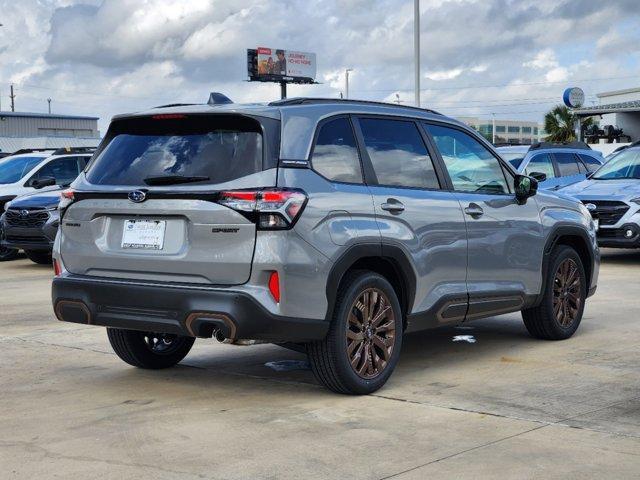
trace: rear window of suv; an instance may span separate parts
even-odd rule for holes
[[[170,114],[117,120],[111,125],[106,141],[106,145],[89,166],[86,179],[93,184],[116,185],[146,185],[150,178],[167,177],[194,177],[190,183],[216,184],[231,181],[261,171],[263,167],[263,140],[260,123],[250,118],[230,115],[223,116],[199,115],[186,116]]]

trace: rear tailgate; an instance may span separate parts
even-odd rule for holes
[[[274,150],[265,127],[255,120],[227,115],[202,115],[197,118],[173,118],[158,122],[150,118],[128,118],[120,124],[112,125],[107,136],[108,144],[92,162],[87,173],[75,185],[75,200],[64,212],[60,230],[60,255],[66,270],[75,274],[138,280],[221,285],[244,284],[250,277],[257,226],[246,216],[215,201],[217,192],[221,190],[276,186]],[[274,120],[269,128],[276,128],[280,123]]]

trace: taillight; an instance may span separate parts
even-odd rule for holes
[[[68,190],[63,190],[60,195],[61,195],[61,199],[59,203],[58,208],[61,212],[65,210],[67,207],[73,203],[75,199],[74,195],[74,191],[71,189],[66,189]]]
[[[62,271],[61,270],[60,263],[54,258],[52,263],[53,263],[54,274],[56,277],[61,275]]]
[[[277,303],[281,302],[280,301],[280,290],[279,275],[277,271],[273,271],[270,275],[268,284],[269,290],[272,296]]]
[[[220,193],[217,202],[223,205],[242,213],[248,218],[256,223],[258,228],[264,230],[274,230],[291,228],[302,212],[307,201],[307,196],[302,190],[276,189],[267,189],[263,190],[246,190],[224,191]]]

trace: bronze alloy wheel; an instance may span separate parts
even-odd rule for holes
[[[396,339],[395,319],[393,309],[388,298],[379,288],[368,288],[359,295],[352,305],[350,310],[346,329],[347,354],[352,368],[357,375],[365,379],[372,379],[379,375],[387,367],[395,345]]]
[[[581,278],[578,265],[573,259],[567,257],[559,266],[554,277],[553,296],[553,309],[555,318],[562,327],[569,327],[577,318],[581,308],[582,300]]]

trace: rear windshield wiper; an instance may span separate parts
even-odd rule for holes
[[[173,185],[178,184],[191,183],[210,180],[210,178],[206,176],[192,176],[170,175],[164,176],[153,176],[145,178],[144,181],[147,185]]]

